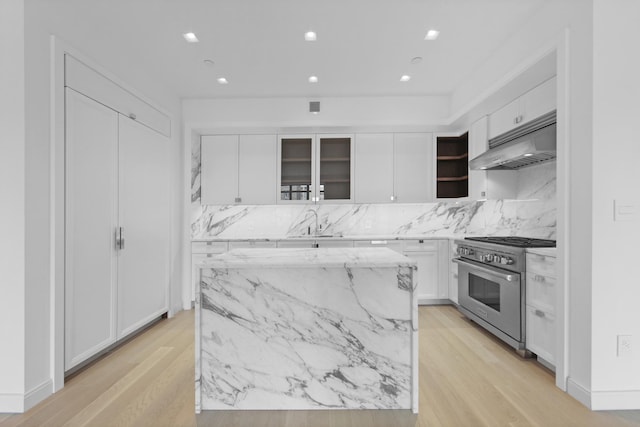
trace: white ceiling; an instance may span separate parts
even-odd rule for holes
[[[45,15],[49,31],[59,36],[132,85],[147,79],[154,79],[172,94],[181,98],[295,96],[317,97],[332,96],[449,94],[467,77],[547,0],[168,0],[33,0]],[[201,42],[195,44],[187,44],[181,36],[186,31],[194,31]],[[438,41],[425,41],[424,36],[430,27],[441,31]],[[319,40],[305,43],[303,35],[309,28],[317,32]],[[306,79],[313,74],[319,77],[319,84],[309,84]],[[228,79],[229,85],[219,85],[215,80],[222,75]],[[409,60],[417,56],[424,57],[420,64],[412,65]],[[406,84],[398,81],[404,73],[412,76]],[[215,66],[204,65],[203,59],[213,59]]]

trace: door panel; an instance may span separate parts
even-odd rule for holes
[[[387,203],[392,201],[394,178],[393,174],[394,166],[394,154],[393,133],[385,134],[357,134],[355,144],[355,193],[356,203]]]
[[[238,195],[240,199],[239,203],[248,204],[276,204],[277,146],[276,135],[240,135],[239,140],[239,162],[238,170],[239,190]]]
[[[238,195],[238,135],[216,135],[214,136],[203,136],[201,141],[201,203],[204,205],[226,205],[235,203],[235,200]]]
[[[433,139],[431,133],[399,133],[394,135],[394,191],[397,202],[402,203],[430,202],[434,200],[433,190],[435,181],[433,151]]]
[[[85,96],[66,88],[66,99],[65,232],[65,371],[113,343],[116,338],[115,310],[116,296],[117,264],[115,253],[115,229],[117,225],[117,163],[118,113]]]
[[[124,249],[118,251],[119,264],[118,275],[118,340],[166,311],[168,307],[168,279],[169,255],[168,234],[170,229],[169,216],[169,185],[168,140],[160,134],[120,114],[119,163],[120,226],[124,228]]]

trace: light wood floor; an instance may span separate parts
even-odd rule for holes
[[[229,411],[194,414],[194,343],[193,311],[179,313],[175,318],[163,321],[67,381],[65,388],[23,415],[0,415],[0,426],[151,426],[298,427],[330,427],[501,426],[612,426],[640,426],[640,411],[612,412],[592,412],[555,387],[553,375],[534,361],[521,359],[509,348],[464,318],[452,307],[420,307],[420,414],[416,416],[409,411]]]

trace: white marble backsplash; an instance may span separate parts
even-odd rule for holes
[[[288,205],[248,206],[244,205],[230,206],[204,206],[194,215],[192,223],[192,239],[225,238],[279,238],[304,235],[315,228],[315,218],[310,209],[317,211],[322,233],[349,236],[440,236],[445,237],[465,235],[514,235],[554,239],[556,227],[556,200],[499,200],[493,201],[449,202],[416,204],[394,204]]]
[[[517,194],[515,199],[476,201],[446,201],[431,203],[407,204],[358,204],[248,205],[210,206],[200,204],[200,143],[194,141],[192,145],[192,163],[191,196],[192,204],[191,239],[228,238],[281,238],[307,234],[308,227],[315,228],[315,217],[307,210],[312,209],[318,213],[322,233],[350,236],[423,236],[506,235],[555,239],[556,233],[556,161],[521,169],[517,174]]]

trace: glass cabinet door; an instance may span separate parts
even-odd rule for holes
[[[313,154],[313,138],[301,136],[299,137],[284,137],[280,139],[281,147],[281,162],[280,200],[287,201],[306,201],[310,200],[314,197],[312,185],[313,167],[312,152]]]
[[[319,200],[350,200],[352,196],[351,174],[352,168],[352,136],[319,136]]]

